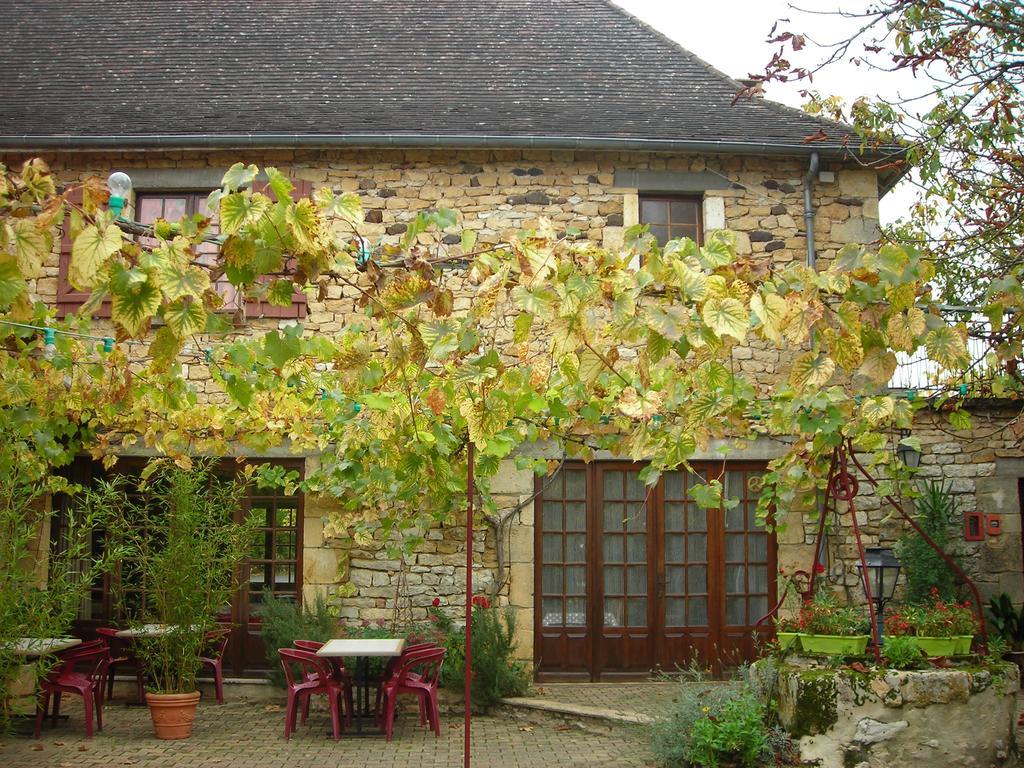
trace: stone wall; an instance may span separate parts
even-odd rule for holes
[[[1021,409],[1010,404],[979,402],[967,405],[974,421],[972,429],[953,431],[944,416],[924,409],[917,413],[912,434],[922,441],[922,453],[917,479],[941,481],[954,497],[957,511],[950,530],[949,553],[954,555],[978,586],[983,599],[1007,591],[1017,603],[1024,602],[1024,547],[1022,543],[1022,509],[1018,483],[1024,476],[1024,454],[1012,426]],[[858,557],[847,505],[840,504],[839,522],[828,534],[829,562],[825,582],[853,602],[862,603],[865,599],[857,567]],[[872,492],[863,477],[855,503],[865,546],[893,547],[901,536],[913,533],[909,525],[893,515],[893,508]],[[795,513],[788,518],[789,526],[779,534],[779,565],[787,574],[812,568],[817,524]],[[1002,534],[974,542],[964,540],[964,514],[975,511],[1000,517]],[[903,500],[908,513],[914,514],[913,499]],[[882,473],[876,479],[886,479]]]
[[[825,768],[885,768],[914,765],[920,768],[985,767],[1008,764],[1013,748],[1020,672],[1011,664],[920,671],[872,670],[862,673],[850,669],[836,670],[784,664],[777,667],[767,659],[754,664],[753,676],[775,694],[781,724],[798,743],[801,761]]]

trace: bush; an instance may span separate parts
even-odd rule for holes
[[[922,603],[928,600],[934,588],[942,600],[952,600],[955,596],[953,573],[941,556],[915,531],[911,531],[897,542],[897,553],[903,565],[906,582],[905,596],[908,603]],[[923,486],[921,495],[916,502],[917,513],[916,522],[944,552],[948,548],[950,526],[956,511],[956,503],[954,498],[940,482],[932,481]]]
[[[673,701],[672,709],[652,726],[652,751],[658,764],[670,768],[682,768],[693,765],[713,767],[727,760],[736,761],[748,767],[772,757],[774,744],[778,743],[780,751],[788,741],[766,724],[765,709],[756,693],[746,684],[700,683],[682,683],[679,696]]]
[[[904,635],[898,636],[889,636],[885,638],[882,651],[887,667],[900,670],[912,669],[919,666],[923,657],[923,653],[912,636]]]
[[[106,532],[110,540],[126,542],[132,552],[131,562],[123,562],[117,596],[123,610],[128,614],[124,586],[136,579],[146,587],[144,604],[130,624],[134,627],[152,623],[167,625],[168,631],[158,636],[135,637],[133,651],[144,663],[155,693],[188,693],[196,690],[196,678],[207,632],[216,626],[215,617],[237,588],[237,570],[254,535],[256,519],[239,524],[232,519],[245,485],[240,481],[219,479],[211,459],[196,460],[191,469],[183,469],[161,460],[146,467],[154,476],[140,499],[126,508],[124,518]]]
[[[56,476],[36,481],[19,465],[0,462],[0,737],[6,732],[10,723],[11,684],[23,665],[30,665],[35,676],[43,676],[55,658],[47,655],[33,660],[15,654],[11,648],[21,637],[60,637],[69,633],[80,606],[95,581],[125,554],[125,550],[112,545],[106,546],[97,558],[92,551],[95,536],[115,518],[115,511],[128,502],[120,484],[105,483],[74,496],[62,520],[57,514],[56,505],[45,505],[46,493],[71,490]],[[39,550],[40,531],[49,523],[54,526],[54,541],[47,554],[48,571],[45,588],[40,588]],[[8,445],[17,444],[5,425],[0,424],[0,440]]]
[[[312,606],[301,606],[294,601],[274,597],[266,590],[258,612],[262,619],[262,634],[268,661],[271,665],[270,678],[272,684],[283,688],[285,683],[279,660],[278,648],[291,648],[295,639],[324,642],[338,635],[339,624],[322,593],[317,594]]]
[[[500,698],[523,695],[530,689],[531,671],[523,662],[514,659],[516,644],[514,639],[516,623],[514,611],[508,607],[502,610],[493,605],[482,595],[473,599],[472,630],[473,647],[472,664],[472,690],[473,704],[485,712]],[[464,627],[456,625],[436,604],[430,612],[431,622],[435,629],[435,640],[445,646],[447,653],[441,676],[441,686],[460,693],[464,690],[465,644]]]
[[[753,766],[771,755],[769,731],[765,723],[762,705],[748,690],[726,701],[715,716],[708,715],[697,720],[690,735],[690,761],[698,765],[716,768],[722,760],[738,761],[742,766]]]
[[[530,689],[530,671],[524,663],[513,659],[516,646],[514,638],[516,624],[514,611],[510,606],[502,610],[484,603],[477,603],[473,609],[472,638],[472,692],[475,703],[485,711],[500,698],[522,695]]]

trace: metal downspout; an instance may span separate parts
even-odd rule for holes
[[[807,253],[806,258],[808,267],[812,269],[816,268],[816,258],[814,228],[815,216],[815,211],[812,200],[812,194],[814,182],[819,170],[820,159],[818,152],[811,152],[808,169],[804,179],[803,193],[804,197],[804,214],[806,237],[806,245]]]

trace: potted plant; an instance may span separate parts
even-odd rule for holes
[[[935,589],[927,605],[909,606],[901,611],[890,614],[885,623],[885,634],[893,637],[912,636],[918,647],[929,657],[942,657],[968,654],[978,625],[971,604],[943,601]]]
[[[824,591],[819,591],[812,600],[801,606],[795,625],[798,630],[800,644],[804,652],[834,656],[841,655],[859,655],[864,653],[869,639],[867,622],[860,610],[849,606],[840,606],[832,594]]]
[[[799,617],[787,617],[785,618],[777,618],[775,622],[776,626],[776,637],[781,651],[800,650],[800,632]]]
[[[180,739],[189,737],[199,698],[196,681],[207,632],[216,626],[215,618],[236,587],[237,569],[252,538],[253,525],[233,523],[233,512],[238,508],[242,483],[216,477],[208,460],[187,471],[164,463],[131,511],[131,519],[124,521],[119,531],[133,543],[134,562],[122,564],[122,584],[126,581],[142,586],[144,597],[141,609],[131,620],[134,651],[144,662],[151,682],[146,698],[158,739]]]
[[[1024,604],[1018,611],[1014,606],[1010,595],[1005,592],[990,599],[988,606],[988,614],[995,633],[1005,642],[1007,649],[1004,658],[1017,664],[1024,677]]]

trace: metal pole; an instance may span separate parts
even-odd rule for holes
[[[472,578],[473,556],[473,510],[475,490],[474,465],[474,444],[470,439],[467,444],[467,507],[466,558],[465,635],[464,702],[464,768],[471,768],[471,682],[472,638],[471,634],[472,618],[472,599],[473,593]]]

